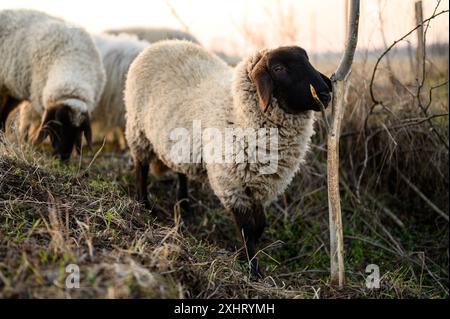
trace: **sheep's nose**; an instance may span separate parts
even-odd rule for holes
[[[326,107],[330,101],[331,99],[331,97],[329,93],[327,92],[323,92],[319,93],[319,98],[324,105]]]

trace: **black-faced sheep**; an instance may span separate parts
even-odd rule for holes
[[[126,76],[130,65],[136,56],[145,48],[150,44],[148,42],[139,40],[133,35],[123,34],[118,35],[100,34],[93,35],[94,42],[100,53],[105,71],[106,79],[105,85],[98,103],[93,110],[91,114],[91,123],[97,131],[105,133],[113,133],[118,129],[123,132],[125,129],[125,108],[123,96],[125,85]],[[20,112],[17,128],[19,138],[26,141],[32,131],[35,131],[36,122],[39,121],[39,114],[27,103],[20,104]]]
[[[139,199],[147,203],[147,181],[148,163],[155,156],[171,169],[192,178],[207,181],[225,208],[233,213],[239,230],[242,235],[251,265],[252,275],[259,276],[260,271],[255,254],[255,245],[263,232],[265,225],[264,207],[285,190],[300,167],[313,134],[314,112],[321,109],[310,93],[310,85],[314,86],[323,104],[327,105],[330,99],[331,81],[311,65],[305,51],[299,47],[282,47],[272,50],[265,50],[252,55],[244,60],[234,69],[199,46],[188,42],[175,40],[156,43],[143,51],[131,65],[126,84],[125,101],[127,112],[126,137],[135,163],[136,183]],[[178,158],[173,148],[181,142],[174,138],[174,132],[188,132],[188,138],[181,143],[195,145],[195,123],[201,123],[201,128],[212,128],[223,134],[227,128],[247,130],[274,129],[278,131],[276,148],[277,164],[274,171],[267,161],[243,162],[238,161],[224,162],[207,161],[198,155],[198,147],[188,147],[188,160]],[[247,144],[242,148],[232,148],[234,157],[239,152],[244,152],[246,156],[252,156]],[[265,143],[256,145],[256,152],[267,152]]]
[[[89,145],[91,140],[90,114],[98,103],[105,81],[105,75],[99,53],[90,35],[83,29],[69,24],[58,18],[53,17],[41,12],[29,10],[2,10],[0,16],[0,101],[4,101],[0,108],[0,116],[3,128],[9,113],[22,101],[28,100],[35,111],[43,116],[35,142],[40,143],[49,135],[55,154],[59,155],[63,160],[69,158],[74,147],[80,151],[83,132]]]

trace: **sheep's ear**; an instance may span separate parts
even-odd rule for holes
[[[332,83],[330,79],[331,78],[329,78],[325,75],[319,72],[320,74],[320,75],[325,82],[328,88],[329,88],[329,92],[332,92]]]
[[[56,110],[57,109],[53,108],[49,110],[45,110],[41,123],[36,136],[33,141],[34,146],[35,145],[39,145],[40,144],[46,139],[50,132],[50,129],[48,125],[51,121],[55,120],[56,112]]]
[[[273,90],[273,84],[272,79],[268,71],[267,66],[267,57],[262,57],[253,68],[251,75],[252,80],[256,87],[259,100],[259,105],[262,112],[266,112],[267,108],[271,102]]]

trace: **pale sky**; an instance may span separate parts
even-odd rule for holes
[[[286,39],[280,35],[280,25],[289,24],[289,32],[294,33],[296,37],[294,41],[311,52],[340,51],[344,45],[344,0],[165,0],[0,0],[0,9],[11,8],[28,8],[44,11],[83,26],[91,32],[99,32],[107,28],[129,26],[166,26],[183,29],[183,25],[173,15],[168,4],[173,7],[192,33],[207,47],[223,49],[231,53],[242,53],[255,49],[243,35],[246,26],[258,35],[266,37],[269,41],[268,45],[273,46],[293,43],[286,43]],[[380,31],[379,10],[381,8],[386,40],[390,44],[414,26],[414,0],[362,0],[361,25],[358,48],[367,48],[384,47]],[[449,15],[445,14],[432,22],[427,38],[429,42],[444,41],[448,43]],[[424,0],[424,18],[428,17],[433,10],[437,0]],[[449,0],[443,0],[438,11],[449,8]],[[415,43],[414,35],[410,42]]]

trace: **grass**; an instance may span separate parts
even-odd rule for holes
[[[180,222],[174,200],[176,182],[169,176],[162,180],[151,179],[152,203],[158,210],[157,216],[140,206],[133,198],[133,179],[126,156],[119,152],[103,152],[85,173],[84,169],[92,160],[92,154],[88,154],[79,162],[75,160],[69,165],[64,165],[30,148],[5,142],[1,148],[0,163],[0,296],[4,298],[80,297],[111,298],[347,298],[448,298],[448,224],[417,200],[407,203],[388,192],[368,192],[358,199],[346,185],[349,181],[345,173],[341,175],[346,256],[347,287],[340,291],[328,285],[329,252],[328,247],[328,217],[324,170],[325,153],[312,151],[304,175],[300,174],[289,188],[287,201],[279,200],[267,209],[268,226],[261,243],[259,255],[267,277],[259,282],[248,281],[248,268],[239,258],[241,246],[231,217],[221,207],[207,186],[191,182],[190,192],[193,203],[193,219],[189,222]],[[65,289],[66,266],[73,263],[81,267],[80,289]],[[382,278],[380,289],[367,289],[365,267],[370,264],[379,265]],[[403,228],[382,211],[387,206],[401,220]]]

